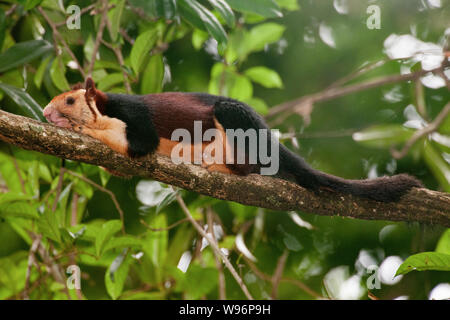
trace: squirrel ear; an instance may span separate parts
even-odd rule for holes
[[[86,92],[85,94],[86,98],[94,98],[96,95],[96,90],[94,82],[91,77],[86,78],[85,87]]]
[[[84,88],[84,87],[82,83],[79,82],[71,86],[71,90],[85,89]]]

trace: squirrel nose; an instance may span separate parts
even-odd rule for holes
[[[51,114],[53,111],[52,107],[49,105],[48,105],[44,108],[43,113],[44,117],[48,118]]]

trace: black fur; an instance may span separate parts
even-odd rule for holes
[[[151,112],[140,96],[119,94],[109,94],[108,92],[105,107],[105,114],[110,117],[118,118],[126,123],[126,135],[128,142],[128,152],[131,157],[139,157],[155,152],[159,144],[159,138],[153,123]]]
[[[302,158],[279,143],[279,158],[280,171],[278,176],[285,179],[293,180],[300,185],[306,188],[316,190],[322,187],[333,190],[379,201],[389,202],[397,200],[410,189],[413,187],[422,187],[422,183],[415,178],[405,174],[402,174],[390,177],[383,177],[375,179],[359,180],[348,180],[321,172],[310,167]],[[244,131],[250,128],[257,129],[268,129],[263,119],[252,108],[245,104],[232,99],[224,98],[216,101],[214,108],[215,116],[225,129],[233,129],[242,128]],[[247,173],[255,172],[256,167],[247,168]],[[269,150],[271,140],[267,140]],[[246,152],[248,149],[248,145],[246,145]],[[269,139],[274,138],[269,135]]]

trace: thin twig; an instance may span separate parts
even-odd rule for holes
[[[103,192],[108,194],[111,198],[118,212],[119,212],[120,218],[122,222],[122,233],[126,234],[125,233],[124,224],[124,214],[120,206],[114,193],[111,191],[99,185],[93,181],[77,173],[67,169],[64,169],[64,171],[73,176],[78,178],[83,181],[93,186],[99,190]]]
[[[9,8],[11,9],[9,9],[5,12],[5,16],[7,17],[15,12],[16,8],[17,8],[18,4],[14,4]]]
[[[281,282],[287,282],[292,284],[298,287],[302,290],[304,291],[311,296],[316,298],[323,299],[324,297],[312,289],[302,282],[296,279],[294,279],[285,277],[280,279]],[[264,273],[256,267],[256,265],[251,260],[244,256],[244,259],[246,263],[255,274],[257,276],[261,279],[270,282],[272,282],[272,277],[269,275]]]
[[[64,174],[65,167],[61,166],[60,169],[58,181],[56,189],[56,193],[54,201],[52,207],[52,212],[55,212],[59,199],[62,189]]]
[[[56,263],[56,262],[51,256],[49,252],[50,248],[49,251],[43,246],[41,242],[40,242],[37,249],[41,257],[43,262],[47,265],[48,272],[52,275],[55,280],[56,281],[62,284],[64,288],[64,291],[69,300],[73,299],[72,298],[68,289],[66,280],[63,272],[60,265]]]
[[[39,278],[31,284],[31,285],[27,290],[27,296],[37,288],[40,287],[45,287],[41,284],[43,284],[43,282],[47,280],[47,278],[51,275],[48,273],[45,274],[39,277]],[[22,292],[21,292],[13,297],[12,296],[6,299],[7,300],[16,300],[18,296],[19,297],[23,297],[25,293],[24,294],[25,289],[23,289]],[[38,298],[35,300],[39,300],[39,296]]]
[[[34,239],[30,248],[28,258],[28,263],[26,273],[26,278],[25,285],[24,289],[22,293],[23,295],[23,299],[29,299],[29,288],[31,273],[32,266],[37,264],[36,261],[35,254],[41,241],[42,235],[37,235]],[[39,268],[39,266],[36,267]]]
[[[71,226],[75,226],[77,224],[78,220],[77,213],[78,209],[78,205],[79,195],[77,192],[73,192],[72,202],[71,213],[71,223],[70,221]]]
[[[83,8],[82,8],[78,14],[74,16],[71,16],[60,22],[54,24],[58,28],[63,26],[67,24],[67,22],[70,18],[75,19],[79,19],[82,15],[95,8],[96,6],[96,4],[92,4],[88,6]]]
[[[241,277],[238,274],[228,259],[225,255],[220,249],[216,242],[211,238],[195,220],[190,213],[184,201],[181,196],[177,192],[176,197],[177,201],[185,214],[191,223],[202,237],[204,237],[209,243],[215,254],[221,257],[224,263],[232,275],[235,279],[247,298],[250,300],[254,300],[247,288]]]
[[[134,45],[135,40],[129,36],[125,29],[121,28],[120,27],[119,31],[123,38],[127,41],[132,45]]]
[[[77,223],[77,218],[78,204],[79,196],[77,192],[73,192],[72,202],[71,213],[71,220],[70,225],[74,227]],[[77,254],[75,251],[74,253],[69,255],[69,260],[71,265],[76,265],[76,258]],[[75,287],[76,293],[78,300],[83,300],[83,295],[81,291],[81,288]]]
[[[114,52],[121,68],[124,80],[125,89],[129,95],[132,92],[127,73],[125,70],[124,65],[125,65],[122,53],[120,47],[116,47],[113,45],[103,40],[102,41],[103,44]]]
[[[219,299],[222,300],[226,300],[226,286],[225,277],[222,264],[218,256],[214,255],[215,256],[215,260],[216,266],[218,270],[218,279]],[[214,230],[214,226],[213,211],[212,210],[209,206],[207,209],[207,216],[208,230],[211,235],[212,238],[218,246],[218,244],[217,240],[215,237]]]
[[[272,293],[271,295],[272,299],[276,299],[277,297],[278,290],[279,284],[282,278],[283,273],[286,262],[289,252],[289,251],[285,249],[283,253],[278,260],[276,268],[271,280],[272,284]]]
[[[142,218],[140,221],[141,225],[142,224],[148,229],[155,232],[169,231],[170,230],[182,223],[189,221],[188,218],[184,218],[172,224],[167,227],[163,228],[153,228],[148,225]]]
[[[55,38],[59,39],[59,40],[65,49],[71,57],[73,61],[75,61],[77,68],[83,77],[83,78],[87,77],[79,61],[76,57],[72,50],[69,47],[67,43],[59,32],[54,22],[49,18],[45,12],[42,7],[38,6],[38,10],[52,29]],[[55,46],[57,45],[55,42]]]
[[[419,113],[423,118],[427,118],[426,106],[425,102],[424,89],[422,82],[418,79],[416,80],[415,81],[415,97],[416,99],[417,109]]]
[[[370,63],[361,67],[354,72],[350,74],[339,79],[330,85],[327,89],[333,88],[335,87],[339,87],[347,83],[352,80],[356,79],[359,76],[367,72],[375,69],[382,66],[386,63],[391,60],[387,58],[381,60]]]
[[[141,20],[150,21],[155,21],[159,18],[150,18],[143,9],[136,7],[135,7],[127,1],[128,4],[131,11],[137,15]]]
[[[105,28],[107,20],[108,9],[108,5],[107,1],[103,0],[102,1],[102,3],[101,18],[96,37],[91,57],[91,60],[89,64],[88,71],[88,76],[91,76],[93,71],[96,58],[100,45],[103,36],[103,32]]]
[[[441,124],[446,118],[450,111],[450,101],[442,110],[434,120],[430,124],[425,127],[421,129],[416,131],[412,136],[405,144],[401,150],[402,151],[398,151],[392,147],[391,152],[392,156],[396,159],[399,159],[405,156],[414,144],[423,137],[437,130]]]
[[[295,112],[300,113],[310,114],[312,110],[312,104],[329,100],[353,93],[389,84],[406,81],[415,80],[428,73],[435,73],[442,69],[441,67],[428,71],[422,70],[407,74],[383,76],[371,80],[356,84],[342,87],[333,87],[314,94],[309,95],[290,101],[281,104],[270,109],[267,116],[268,118],[272,118],[278,116],[284,120],[288,115],[281,113],[291,109]],[[281,119],[277,119],[276,123],[280,123]]]

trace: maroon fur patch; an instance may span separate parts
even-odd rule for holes
[[[143,97],[145,102],[150,108],[154,124],[158,134],[162,138],[170,139],[174,130],[181,128],[186,129],[190,132],[192,137],[194,136],[194,121],[202,121],[202,134],[208,129],[215,128],[213,106],[207,105],[195,98],[195,96],[183,93],[173,92],[167,92],[158,94],[150,94]]]

